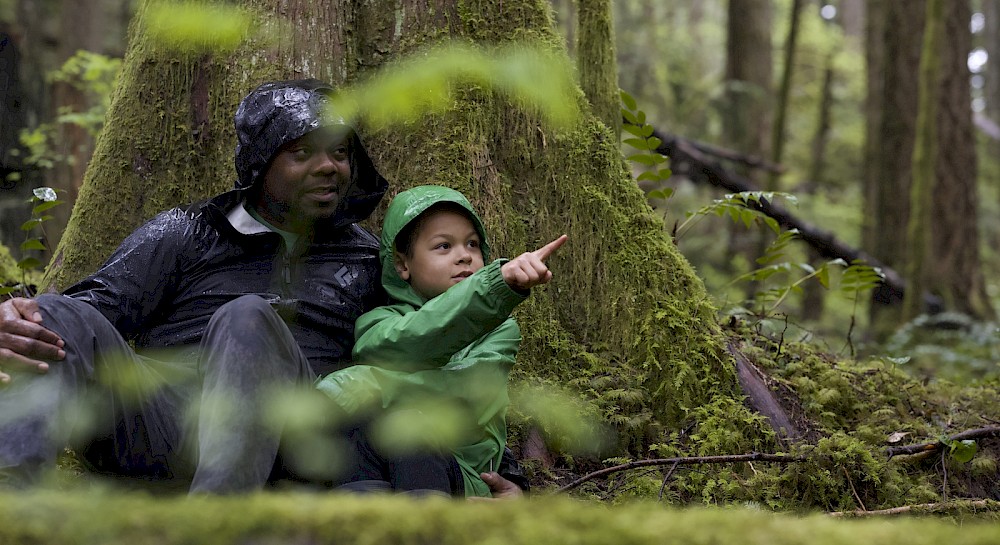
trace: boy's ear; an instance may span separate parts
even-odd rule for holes
[[[399,276],[405,281],[409,282],[410,275],[405,254],[395,250],[394,255],[394,266]]]

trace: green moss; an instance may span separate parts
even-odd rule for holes
[[[999,509],[995,501],[976,509],[959,503],[945,511],[953,520],[843,520],[822,516],[796,517],[770,514],[757,509],[728,509],[708,508],[676,510],[652,503],[637,503],[610,508],[560,497],[486,504],[434,499],[419,501],[398,497],[349,497],[330,495],[279,494],[229,497],[159,498],[126,493],[74,493],[70,494],[34,493],[0,496],[0,540],[7,545],[49,543],[150,545],[268,543],[298,544],[317,543],[369,544],[534,543],[549,541],[584,544],[677,542],[695,545],[719,543],[776,545],[806,543],[825,545],[864,543],[923,545],[960,541],[969,544],[994,544],[1000,537],[1000,528],[986,521]]]

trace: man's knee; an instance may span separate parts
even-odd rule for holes
[[[114,331],[114,327],[101,312],[88,303],[58,294],[41,294],[35,298],[42,316],[42,325],[59,335],[64,339],[72,338],[79,334],[92,334],[105,331],[109,332]]]
[[[216,325],[224,325],[228,328],[241,327],[251,327],[275,321],[278,317],[267,301],[256,295],[244,295],[222,305],[212,316],[209,323],[209,327]]]

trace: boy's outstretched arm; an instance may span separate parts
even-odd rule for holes
[[[526,291],[533,287],[549,282],[552,277],[552,273],[548,268],[545,262],[552,254],[564,244],[567,239],[567,235],[562,235],[556,239],[542,247],[532,252],[526,252],[504,264],[501,269],[505,282],[515,289]]]

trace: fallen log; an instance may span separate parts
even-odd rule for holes
[[[733,193],[760,191],[750,180],[726,168],[717,161],[712,159],[710,155],[730,158],[739,156],[734,152],[718,153],[715,148],[654,129],[652,134],[662,142],[656,151],[671,159],[671,170],[677,175],[682,175],[696,182],[704,182]],[[798,229],[800,239],[811,246],[821,256],[827,259],[842,259],[848,263],[858,261],[880,270],[883,275],[883,285],[888,291],[884,296],[888,302],[901,302],[906,288],[906,282],[899,273],[872,256],[837,239],[833,233],[819,228],[798,218],[779,205],[764,200],[760,202],[747,204],[774,219],[785,229]],[[935,313],[944,310],[941,298],[926,292],[923,297],[925,307],[928,312]],[[741,162],[749,164],[751,160],[744,158]],[[779,168],[768,164],[769,169]]]

